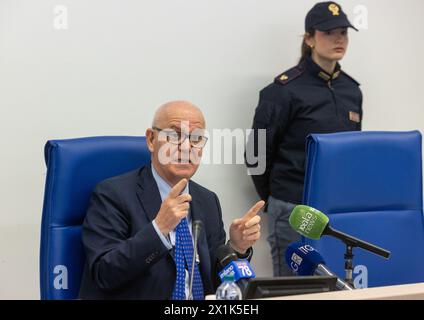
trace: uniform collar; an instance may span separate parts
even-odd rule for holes
[[[341,72],[341,67],[339,63],[337,63],[334,71],[332,75],[323,70],[319,65],[314,62],[310,56],[309,56],[307,57],[306,57],[304,61],[305,61],[306,69],[314,76],[326,82],[332,81],[333,80],[339,77]]]

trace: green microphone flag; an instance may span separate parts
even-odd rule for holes
[[[329,222],[329,218],[324,214],[318,210],[310,207],[302,205],[297,205],[293,210],[290,216],[289,221],[292,228],[302,235],[306,237],[311,239],[318,240],[321,238],[322,234]]]

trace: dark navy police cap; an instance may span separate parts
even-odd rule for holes
[[[334,2],[320,2],[315,5],[308,13],[305,20],[305,31],[308,31],[312,29],[320,31],[327,31],[338,28],[350,27],[358,31],[349,21],[346,14],[343,11],[340,5]]]

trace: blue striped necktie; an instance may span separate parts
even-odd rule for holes
[[[177,276],[175,285],[172,296],[172,300],[185,300],[185,278],[186,274],[185,272],[186,266],[190,274],[191,272],[193,254],[193,241],[186,218],[183,218],[176,228],[175,255],[174,257],[177,271]],[[197,263],[195,265],[192,291],[193,299],[196,300],[203,300],[204,298],[203,286],[201,277]]]

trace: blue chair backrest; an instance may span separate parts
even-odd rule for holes
[[[40,285],[41,299],[76,299],[78,295],[85,259],[81,238],[81,226],[83,222],[91,193],[97,183],[105,179],[133,170],[150,162],[150,154],[146,144],[145,137],[90,137],[77,139],[48,141],[45,147],[45,158],[47,169],[41,231],[40,262]]]
[[[423,210],[421,133],[416,131],[399,133],[391,132],[352,132],[309,136],[307,140],[307,160],[303,203],[316,208],[329,216],[330,226],[391,251],[391,258],[387,260],[358,248],[354,249],[354,263],[357,267],[356,276],[360,275],[359,279],[367,279],[369,287],[424,282],[424,233]],[[320,241],[305,240],[314,246],[324,257],[329,267],[338,274],[340,278],[345,278],[344,263],[345,245],[339,240],[325,236]]]

